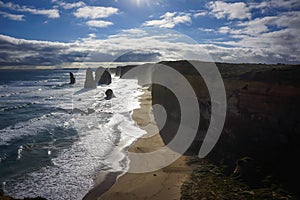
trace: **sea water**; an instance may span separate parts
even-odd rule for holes
[[[121,79],[114,76],[110,85],[100,86],[93,90],[83,89],[85,77],[85,70],[75,69],[56,69],[52,70],[0,70],[0,182],[5,193],[17,198],[32,197],[40,196],[45,198],[58,200],[63,199],[82,199],[87,192],[93,187],[93,180],[97,173],[109,171],[126,171],[128,164],[125,148],[144,133],[131,118],[132,111],[139,107],[139,97],[142,93],[141,86],[138,85],[136,80]],[[110,100],[105,100],[105,91],[109,88],[114,91],[115,97]],[[69,80],[69,72],[73,72],[76,78],[76,85],[68,84]]]

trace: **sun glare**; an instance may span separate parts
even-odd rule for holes
[[[138,6],[150,6],[150,4],[151,0],[131,0]]]

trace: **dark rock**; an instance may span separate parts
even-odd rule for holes
[[[100,67],[96,70],[95,77],[95,82],[99,85],[104,84],[108,85],[110,84],[112,80],[111,75],[108,70],[103,68],[104,67]]]
[[[71,71],[70,73],[70,84],[75,84],[76,80],[73,73]]]
[[[247,84],[241,89],[245,90],[248,90],[248,84]]]
[[[236,167],[234,171],[234,175],[238,178],[247,182],[252,183],[257,180],[258,177],[256,176],[258,175],[256,172],[256,167],[255,163],[253,159],[249,157],[244,157],[236,161]]]
[[[95,110],[90,108],[86,109],[88,110],[87,113],[87,114],[91,114],[95,112]]]
[[[115,97],[112,90],[111,89],[107,89],[105,93],[106,97],[105,98],[106,100],[110,100],[111,98]]]
[[[92,89],[96,88],[96,83],[94,79],[93,72],[91,68],[88,68],[86,71],[86,76],[84,86],[84,88],[88,89]]]
[[[116,69],[116,76],[120,76],[121,78],[129,71],[134,68],[138,66],[139,65],[129,65],[125,66],[118,66]]]

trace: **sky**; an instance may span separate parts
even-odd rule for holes
[[[202,0],[83,0],[79,1],[71,0],[0,0],[0,66],[61,66],[65,63],[91,61],[99,62],[103,61],[108,62],[119,60],[126,61],[151,61],[189,59],[220,62],[249,63],[300,63],[300,52],[299,48],[300,36],[300,0],[267,0],[263,1],[251,0],[247,1],[231,0],[226,1]]]

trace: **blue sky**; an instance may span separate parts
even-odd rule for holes
[[[81,61],[83,57],[93,54],[94,61],[110,61],[127,52],[139,53],[152,55],[157,53],[157,60],[198,59],[227,62],[286,63],[299,63],[300,59],[299,52],[300,30],[300,0],[274,0],[258,1],[254,0],[244,1],[233,0],[229,1],[193,0],[86,0],[79,1],[69,0],[17,0],[13,1],[5,0],[0,0],[0,66],[29,65],[58,65],[69,62]]]

